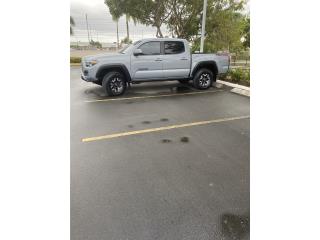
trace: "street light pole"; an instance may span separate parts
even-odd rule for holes
[[[89,30],[87,17],[87,13],[85,16],[86,16],[86,22],[88,37],[88,43],[90,46],[90,41]]]
[[[204,45],[204,41],[205,29],[206,17],[207,1],[208,0],[204,0],[203,11],[202,23],[201,38],[200,52],[203,53]]]

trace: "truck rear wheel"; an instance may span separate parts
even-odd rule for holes
[[[200,68],[196,73],[193,79],[193,84],[195,88],[202,90],[207,89],[211,87],[213,82],[215,79],[215,77],[211,70],[204,68]]]
[[[113,71],[114,72],[110,72],[105,75],[102,82],[102,85],[104,89],[109,96],[119,96],[123,94],[126,90],[127,85],[126,80],[124,76],[121,72]]]

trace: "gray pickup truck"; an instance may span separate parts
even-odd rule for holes
[[[208,89],[216,79],[218,74],[225,73],[229,69],[230,59],[228,55],[206,54],[191,54],[190,48],[188,43],[185,39],[162,38],[156,38],[152,39],[144,39],[127,46],[116,54],[105,54],[82,57],[82,71],[81,78],[85,81],[101,85],[105,90],[109,96],[117,96],[123,94],[130,83],[135,83],[151,81],[161,81],[177,80],[183,83],[187,82],[191,80],[195,88],[200,89]]]

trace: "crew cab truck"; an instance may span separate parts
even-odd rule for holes
[[[104,54],[82,57],[82,71],[81,78],[85,81],[101,85],[105,90],[109,96],[116,96],[124,94],[128,85],[131,83],[177,80],[184,83],[192,80],[194,87],[201,90],[208,89],[216,79],[218,74],[225,73],[229,68],[230,61],[229,56],[213,54],[191,54],[189,44],[185,39],[163,38],[156,38],[152,39],[144,39],[127,46],[116,54]]]

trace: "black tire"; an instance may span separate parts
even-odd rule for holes
[[[211,70],[204,68],[200,68],[196,73],[193,79],[193,83],[194,87],[200,90],[204,90],[210,88],[215,80],[216,80],[216,77]]]
[[[105,75],[102,81],[102,86],[106,92],[109,96],[119,96],[125,93],[127,85],[127,84],[126,80],[124,76],[121,72],[113,71],[114,72],[110,72]]]
[[[177,80],[182,84],[187,84],[189,81],[190,80]]]

